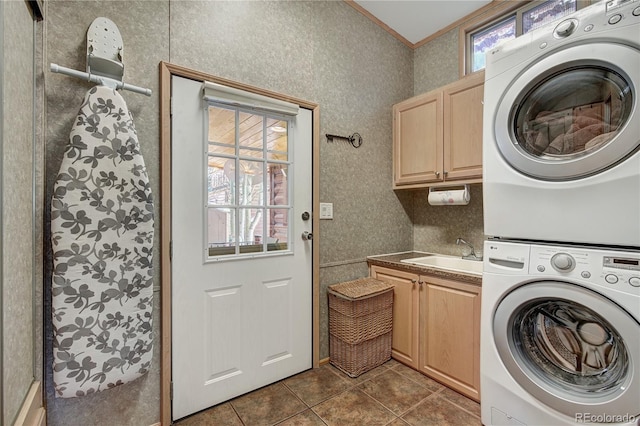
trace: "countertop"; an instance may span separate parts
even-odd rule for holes
[[[429,255],[437,255],[437,253],[410,251],[407,252],[395,253],[391,254],[371,256],[367,257],[367,262],[369,266],[374,265],[395,269],[417,274],[430,275],[442,278],[460,281],[481,286],[482,282],[482,277],[477,275],[431,267],[412,264],[402,262],[402,260],[423,257]]]

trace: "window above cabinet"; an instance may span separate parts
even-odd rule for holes
[[[509,40],[536,29],[542,26],[560,19],[565,16],[596,2],[595,0],[547,0],[545,1],[515,2],[504,2],[487,13],[465,23],[459,29],[459,38],[461,45],[460,65],[461,75],[470,74],[485,69],[485,53],[505,40]]]

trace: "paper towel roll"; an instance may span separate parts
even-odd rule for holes
[[[443,205],[467,205],[470,200],[469,187],[465,185],[464,189],[454,190],[449,190],[443,189],[437,190],[430,188],[428,197],[428,201],[430,205],[438,206]]]

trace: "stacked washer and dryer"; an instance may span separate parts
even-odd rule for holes
[[[606,424],[640,425],[640,0],[613,0],[600,2],[568,16],[561,21],[516,38],[487,53],[484,116],[484,229],[489,238],[485,243],[481,325],[481,407],[483,425],[551,425]]]

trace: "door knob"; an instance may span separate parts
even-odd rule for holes
[[[304,231],[302,234],[302,239],[305,240],[312,240],[313,238],[313,234],[307,231]]]

